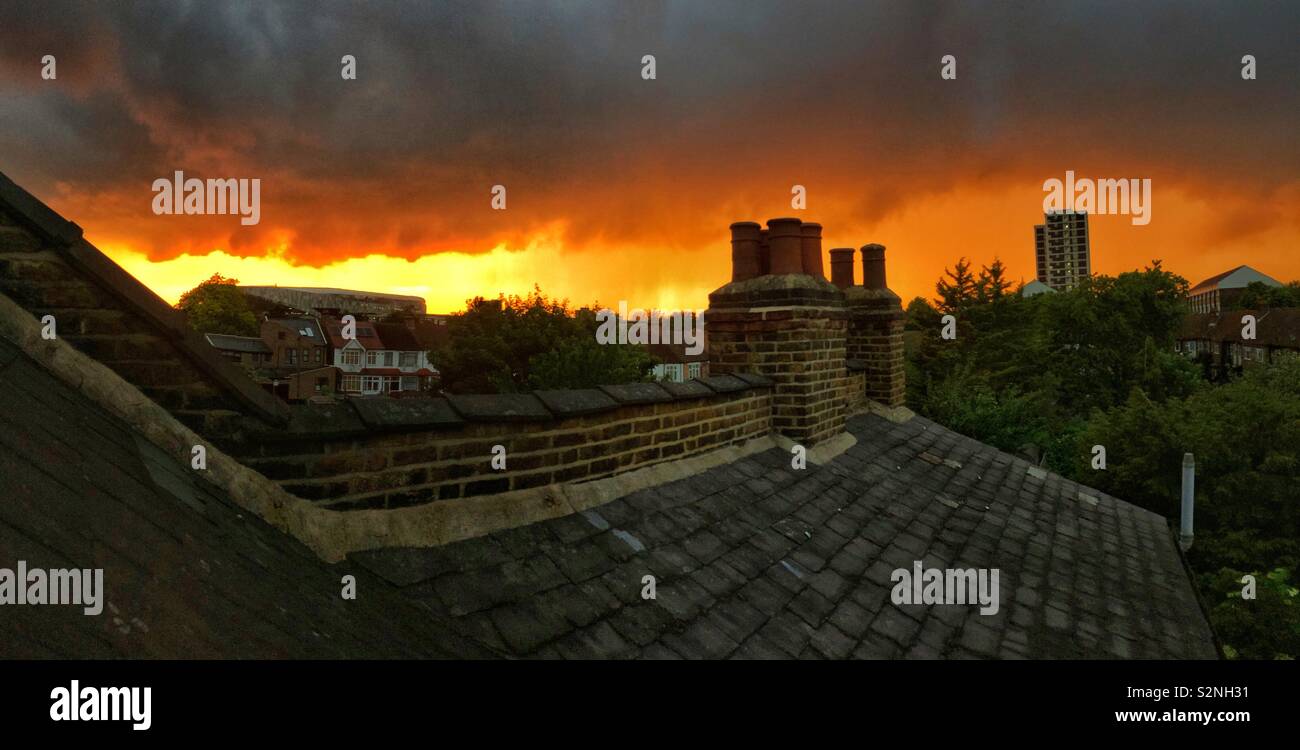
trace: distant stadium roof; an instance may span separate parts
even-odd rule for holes
[[[253,286],[240,285],[240,289],[246,292],[251,292],[276,290],[341,296],[377,298],[424,304],[423,298],[417,296],[403,295],[381,292],[332,288],[312,287]]]

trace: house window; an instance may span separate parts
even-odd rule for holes
[[[322,362],[323,350],[319,348],[315,348],[314,361],[318,364]]]
[[[383,353],[383,361],[385,367],[391,367],[395,366],[396,360],[396,353],[391,351],[387,351]]]
[[[688,364],[688,378],[700,378],[701,366],[699,362]]]
[[[287,356],[287,364],[292,366],[297,364],[297,349],[293,348],[288,349],[284,350]]]
[[[361,392],[361,377],[357,375],[344,375],[342,381],[342,389],[346,392]]]
[[[311,360],[311,350],[308,348],[302,348],[302,363],[306,365],[310,364]]]
[[[401,390],[401,379],[398,377],[385,377],[385,392],[396,392]]]
[[[366,376],[362,378],[362,391],[366,393],[376,393],[380,391],[382,382],[382,378],[375,376]]]
[[[347,349],[342,352],[342,363],[345,365],[361,365],[361,351],[354,349]]]
[[[379,359],[379,352],[371,351],[366,352],[366,362],[368,366],[374,366],[378,365]]]
[[[404,368],[412,368],[417,366],[418,361],[416,352],[402,352],[400,356],[400,366]]]
[[[401,377],[401,390],[406,391],[415,391],[419,389],[419,378],[408,376]]]

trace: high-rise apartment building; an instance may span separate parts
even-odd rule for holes
[[[1090,274],[1090,248],[1088,232],[1088,217],[1086,212],[1055,211],[1045,214],[1045,223],[1034,227],[1037,276],[1038,280],[1059,291],[1069,290],[1081,279]]]

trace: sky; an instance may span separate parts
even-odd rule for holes
[[[1091,217],[1093,270],[1112,275],[1156,260],[1193,282],[1243,263],[1284,281],[1300,277],[1300,6],[1293,2],[786,2],[702,0],[679,2],[173,2],[5,4],[0,32],[0,170],[83,229],[88,239],[169,302],[215,272],[251,284],[344,287],[424,296],[432,313],[462,309],[467,298],[540,289],[579,304],[704,309],[709,292],[730,280],[729,223],[792,216],[824,224],[825,248],[885,244],[889,285],[904,298],[933,295],[936,278],[963,255],[979,266],[1000,257],[1014,280],[1033,279],[1033,224],[1041,222],[1046,179],[1151,179],[1150,223],[1138,226],[1124,214]],[[188,177],[260,179],[260,222],[246,227],[237,216],[155,215],[153,182],[179,170]],[[1255,56],[1256,79],[1242,80],[1243,55]],[[343,55],[356,58],[356,80],[341,77]],[[494,185],[506,187],[506,210],[492,209]],[[956,59],[956,79],[940,77],[945,54]],[[57,78],[42,78],[44,55],[55,56]],[[806,208],[790,207],[795,184],[806,189]],[[643,56],[655,56],[655,79],[643,79]]]

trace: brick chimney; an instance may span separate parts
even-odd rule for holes
[[[709,294],[710,304],[706,314],[710,373],[757,373],[774,379],[773,430],[806,446],[835,436],[843,431],[848,377],[845,364],[847,317],[843,293],[820,275],[820,225],[806,236],[799,219],[773,219],[767,223],[768,265],[763,274],[747,278],[749,255],[735,253],[736,228],[733,224],[733,264],[738,257],[746,268],[733,268],[733,281]],[[816,242],[818,259],[814,274],[805,272],[804,237]],[[752,232],[751,226],[742,226],[742,236]]]
[[[886,287],[884,246],[872,243],[862,247],[864,285],[845,288],[845,299],[849,314],[849,325],[847,337],[847,357],[861,361],[865,367],[865,394],[867,398],[889,406],[900,406],[906,401],[903,334],[905,320],[900,298]]]
[[[853,269],[855,249],[851,248],[835,248],[830,250],[831,261],[832,283],[838,288],[842,290],[852,286],[854,281],[854,273]]]
[[[823,267],[821,247],[822,239],[822,226],[818,223],[806,222],[801,225],[801,252],[802,272],[817,279],[825,279]]]
[[[796,274],[804,273],[802,254],[802,222],[796,218],[780,218],[768,220],[768,237],[770,264],[769,273],[773,275]]]
[[[763,275],[763,250],[760,225],[753,222],[739,222],[731,224],[732,246],[733,282],[738,282]]]
[[[864,286],[870,289],[887,289],[885,270],[885,246],[878,244],[872,243],[862,247]]]

